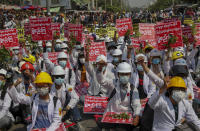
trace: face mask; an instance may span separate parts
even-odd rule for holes
[[[64,68],[66,67],[66,65],[67,61],[59,61],[59,65]]]
[[[59,79],[55,79],[55,84],[60,86],[61,85],[64,83],[64,79],[58,78]]]
[[[143,71],[143,67],[141,65],[137,65],[137,70],[139,71]]]
[[[56,52],[57,51],[61,50],[60,45],[61,44],[56,44],[55,47]]]
[[[37,91],[39,94],[39,95],[44,96],[48,94],[49,92],[49,87],[45,87],[43,88],[38,88]]]
[[[173,90],[172,93],[172,98],[178,103],[185,98],[186,94],[184,91],[178,90]]]
[[[76,45],[76,49],[81,49],[81,45]]]
[[[114,63],[118,63],[119,62],[119,58],[117,57],[113,57],[113,61]]]
[[[125,84],[127,84],[129,81],[129,76],[121,76],[119,77],[120,83]]]
[[[19,50],[15,50],[14,52],[16,55],[19,54]]]
[[[85,63],[85,59],[83,58],[81,58],[80,61],[81,64],[84,64]]]
[[[51,48],[47,48],[46,50],[47,52],[51,52]]]
[[[5,84],[5,82],[1,80],[0,81],[0,88],[4,86]]]
[[[160,63],[160,59],[158,58],[154,58],[152,61],[153,64],[159,64]]]

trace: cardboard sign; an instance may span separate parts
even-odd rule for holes
[[[8,48],[11,47],[19,46],[18,39],[17,30],[15,29],[6,29],[4,30],[0,30],[0,46],[4,46],[3,45]]]
[[[83,25],[79,24],[73,24],[69,23],[68,26],[68,30],[70,35],[71,33],[75,38],[77,41],[81,41],[82,39],[82,37]]]
[[[103,114],[107,106],[108,102],[108,100],[107,102],[108,97],[101,97],[89,96],[85,96],[84,109],[84,113],[95,114]]]
[[[60,23],[52,23],[51,26],[53,34],[55,33],[53,32],[57,32],[57,34],[55,35],[60,36]]]
[[[105,44],[105,42],[91,42],[89,56],[89,60],[92,62],[96,61],[96,58],[100,55],[102,55],[107,56]]]
[[[46,40],[53,40],[53,35],[51,27],[51,18],[45,17],[41,18],[30,18],[30,24],[32,39],[33,41]]]
[[[30,35],[31,33],[30,23],[25,23],[24,28],[25,35]]]
[[[196,23],[195,26],[196,24],[196,32],[195,36],[194,36],[197,42],[196,41],[195,45],[200,45],[200,23]]]
[[[131,36],[133,33],[133,29],[132,22],[131,18],[123,18],[121,19],[117,19],[116,22],[116,26],[119,36],[124,36],[127,31],[130,30]]]
[[[181,26],[181,22],[179,21],[175,21],[177,22],[163,23],[161,25],[161,23],[155,26],[156,40],[158,45],[158,49],[161,50],[163,50],[167,48],[166,44],[167,45],[168,43],[170,33],[171,34],[177,37],[176,43],[172,44],[171,47],[173,48],[183,46],[182,33]]]
[[[119,112],[121,113],[110,112],[106,112],[103,116],[102,121],[100,122],[107,123],[113,123],[128,124],[132,124],[133,122],[133,118],[131,113],[127,113]]]
[[[85,82],[86,83],[81,83],[81,84],[76,86],[75,89],[76,92],[79,97],[87,94],[87,91],[89,87],[89,84]]]
[[[19,41],[20,40],[24,40],[24,29],[18,28],[17,31]]]
[[[194,37],[192,33],[192,30],[190,26],[184,26],[183,28],[182,26],[182,31],[183,37],[184,35],[187,39],[188,37],[188,39],[191,44],[194,40]]]

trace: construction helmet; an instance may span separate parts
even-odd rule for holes
[[[42,41],[38,41],[38,47],[42,47]]]
[[[131,65],[125,62],[120,63],[117,67],[117,72],[120,73],[131,73]]]
[[[5,69],[0,69],[0,74],[6,76],[7,72]]]
[[[171,88],[172,87],[178,87],[187,89],[186,85],[182,77],[176,76],[172,78],[171,78],[169,83],[167,87],[167,89]]]
[[[52,74],[53,76],[60,75],[65,75],[65,70],[60,66],[55,66],[53,69]]]
[[[62,43],[62,42],[59,38],[58,40],[57,38],[56,43]]]
[[[29,54],[29,56],[28,57],[24,57],[23,60],[26,60],[24,61],[29,62],[33,64],[35,63],[36,59],[33,55]]]
[[[21,71],[23,71],[27,69],[30,70],[34,71],[35,70],[32,64],[28,62],[24,63],[21,67]]]
[[[51,42],[47,42],[46,45],[46,47],[52,47],[52,43]]]
[[[57,58],[60,59],[64,58],[67,59],[68,57],[68,56],[65,52],[61,52],[59,53]]]
[[[122,51],[120,49],[116,49],[112,52],[112,56],[118,56],[122,55]]]
[[[177,51],[173,52],[172,56],[172,60],[174,60],[184,57],[183,53],[180,51]]]
[[[148,44],[144,47],[144,51],[146,51],[148,49],[154,49],[154,47],[152,45]]]
[[[185,59],[181,58],[176,60],[175,59],[174,65],[182,65],[187,66],[187,63]]]
[[[101,61],[107,62],[107,60],[106,56],[102,55],[99,55],[96,59],[96,61],[97,63]]]
[[[47,73],[46,72],[42,72],[38,74],[35,79],[34,83],[36,84],[45,83],[49,84],[53,84],[51,76]]]
[[[61,49],[69,48],[68,47],[68,45],[66,43],[62,43],[61,45]]]
[[[135,62],[138,62],[138,58],[141,57],[145,58],[144,59],[144,62],[148,62],[147,57],[143,54],[139,53],[141,54],[137,54],[135,57]]]

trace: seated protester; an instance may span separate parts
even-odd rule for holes
[[[52,96],[56,96],[61,102],[62,106],[62,110],[63,110],[66,112],[62,114],[65,115],[66,113],[65,119],[67,119],[67,116],[72,116],[70,117],[72,121],[77,121],[81,119],[80,112],[76,106],[79,100],[79,98],[75,90],[68,86],[67,88],[65,83],[64,85],[65,72],[64,69],[60,66],[55,66],[52,73],[54,83],[52,87],[51,88],[51,94]]]
[[[68,85],[66,86],[72,86],[74,89],[74,87],[76,83],[76,79],[74,71],[69,67],[67,67],[68,59],[68,55],[64,52],[60,52],[57,57],[57,61],[58,65],[60,65],[65,71],[65,76],[64,83]],[[49,60],[48,57],[48,53],[44,53],[43,57],[44,59],[45,66],[47,69],[49,73],[51,73],[53,69],[56,65]]]
[[[11,101],[12,101],[10,97],[6,91],[7,88],[6,87],[9,83],[7,82],[6,84],[6,79],[7,71],[3,69],[0,69],[0,130],[7,130],[11,127],[14,120],[13,116],[9,111],[9,109],[11,105]]]
[[[52,131],[56,130],[59,126],[61,122],[62,112],[62,106],[60,100],[50,94],[49,94],[51,87],[53,83],[51,77],[48,73],[44,72],[41,72],[41,73],[37,75],[35,80],[34,82],[36,86],[37,92],[37,94],[30,96],[25,95],[22,93],[18,93],[15,87],[14,86],[10,86],[8,90],[8,94],[9,94],[13,101],[21,103],[21,104],[32,105],[32,115],[31,120],[32,118],[32,122],[31,124],[27,126],[27,130],[30,131],[33,129],[37,129],[46,128],[47,130],[48,131]]]
[[[139,118],[141,107],[138,90],[132,85],[131,85],[129,81],[131,77],[131,67],[128,63],[124,62],[118,65],[117,70],[119,79],[115,84],[114,82],[110,80],[105,78],[103,75],[103,67],[101,64],[97,71],[97,78],[100,85],[107,89],[112,91],[112,92],[109,98],[110,98],[110,100],[105,111],[106,112],[127,112],[132,113],[133,119],[133,125],[136,126],[137,126],[139,122]],[[117,125],[113,124],[113,125],[109,127],[114,128],[117,127]],[[129,128],[127,125],[123,128]],[[119,125],[120,128],[123,125]],[[101,126],[106,126],[104,125],[103,125]]]
[[[193,129],[196,128],[196,130],[200,130],[200,122],[191,105],[188,100],[184,99],[186,97],[186,93],[187,87],[184,81],[181,77],[176,76],[171,78],[169,83],[167,83],[159,90],[153,94],[148,103],[150,107],[154,110],[154,118],[153,127],[152,131],[170,131],[175,130],[177,126],[181,125],[185,119],[188,124],[189,125],[193,125]]]

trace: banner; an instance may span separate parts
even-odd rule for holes
[[[51,18],[49,17],[45,17],[41,18],[30,18],[30,24],[31,30],[32,40],[35,41],[44,40],[42,41],[47,40],[53,40],[53,35],[51,27]]]
[[[91,42],[94,42],[94,37],[91,35],[83,33],[82,36],[82,40],[81,44],[84,45],[85,45],[87,41],[85,40],[90,39]]]
[[[24,28],[25,35],[30,35],[31,34],[30,23],[25,23]]]
[[[113,123],[128,124],[132,124],[133,122],[133,118],[131,113],[119,112],[121,113],[111,112],[106,112],[103,116],[102,121],[100,122],[107,123]]]
[[[97,57],[100,55],[104,55],[107,56],[105,44],[105,42],[91,42],[89,55],[89,59],[91,62],[95,62]]]
[[[83,83],[82,83],[76,86],[75,89],[76,92],[79,97],[87,94],[87,91],[89,87],[89,83],[85,82]]]
[[[116,27],[106,27],[108,37],[113,38],[114,38],[115,32],[116,31],[117,31]],[[116,37],[118,38],[118,33],[116,33]]]
[[[194,40],[194,37],[192,33],[192,30],[190,26],[186,26],[182,27],[182,33],[184,37],[188,38],[188,40],[191,44]]]
[[[140,40],[138,39],[140,38],[137,38],[131,37],[131,40],[134,48],[138,49],[141,48],[139,47],[144,48],[146,44],[146,41]]]
[[[124,36],[127,31],[130,30],[130,34],[132,35],[133,33],[133,29],[132,22],[131,18],[124,18],[120,19],[117,19],[116,22],[116,26],[119,36]]]
[[[85,96],[84,109],[84,113],[95,114],[103,114],[107,106],[108,102],[108,100],[107,102],[108,97],[101,97],[89,96]]]
[[[17,30],[15,29],[6,29],[4,30],[0,30],[0,46],[4,46],[3,45],[8,48],[11,47],[19,46],[18,39]]]
[[[176,22],[165,23],[161,23],[155,26],[156,39],[158,47],[159,50],[163,50],[167,48],[166,44],[167,45],[168,44],[169,36],[170,34],[174,36],[176,36],[177,40],[176,39],[176,43],[172,44],[171,45],[172,48],[183,46],[182,33],[181,27],[181,23],[180,21],[176,21]]]
[[[71,33],[75,38],[76,40],[81,42],[82,38],[83,26],[82,24],[73,24],[69,23],[68,26],[68,30],[70,35]]]
[[[53,34],[55,33],[53,32],[57,32],[57,34],[55,35],[60,36],[60,23],[51,23],[51,26]]]
[[[25,40],[24,35],[24,29],[20,28],[18,30],[17,28],[18,40]]]
[[[196,24],[195,29],[196,27],[196,32],[195,36],[194,36],[197,42],[196,41],[195,45],[200,45],[200,23],[196,23],[195,26]]]

